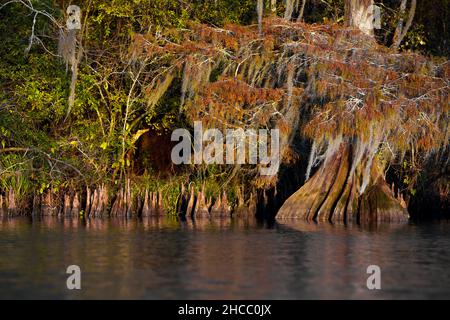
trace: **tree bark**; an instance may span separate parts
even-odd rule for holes
[[[284,17],[286,20],[291,20],[293,11],[294,9],[294,1],[296,0],[286,0],[286,6],[285,10]]]
[[[326,160],[314,175],[293,195],[285,202],[277,214],[277,218],[299,218],[312,221],[351,222],[361,223],[378,221],[389,222],[407,221],[409,217],[407,211],[401,206],[399,201],[395,198],[391,190],[381,174],[381,168],[376,158],[371,162],[364,158],[357,165],[353,166],[354,157],[352,153],[352,144],[345,140],[330,158]],[[369,184],[360,195],[360,187],[363,183],[364,165],[371,165],[369,173],[370,177]]]
[[[400,7],[400,11],[401,17],[396,28],[393,40],[392,48],[397,49],[398,49],[400,45],[407,33],[412,24],[415,15],[416,7],[417,3],[416,0],[412,0],[407,22],[404,26],[403,24],[404,22],[403,17],[405,13],[407,0],[402,0],[401,6]]]
[[[271,10],[272,14],[276,15],[277,8],[275,7],[277,7],[276,0],[271,0]]]
[[[259,35],[262,35],[263,32],[262,27],[262,23],[264,7],[264,1],[262,0],[257,0],[257,9],[258,23],[258,27]]]
[[[297,18],[297,22],[301,22],[303,19],[304,11],[306,3],[306,0],[302,0],[302,4]]]
[[[364,33],[373,37],[374,33],[374,28],[373,5],[373,0],[345,0],[345,22],[347,26],[354,27],[360,29]]]

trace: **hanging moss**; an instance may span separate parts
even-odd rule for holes
[[[280,211],[280,216],[298,216],[319,220],[342,220],[355,219],[401,220],[407,215],[380,176],[388,162],[394,162],[400,153],[411,148],[421,152],[446,146],[445,125],[448,120],[449,89],[445,79],[436,75],[449,68],[448,64],[430,67],[431,62],[422,56],[409,53],[400,55],[378,45],[369,37],[354,31],[331,25],[313,26],[276,19],[265,19],[262,24],[262,37],[254,27],[227,26],[222,30],[196,24],[192,27],[195,32],[186,31],[184,40],[176,45],[172,44],[147,43],[149,55],[165,53],[197,66],[216,60],[225,65],[222,76],[213,82],[196,82],[191,85],[187,113],[191,121],[200,119],[209,126],[244,126],[248,128],[269,127],[285,128],[281,141],[288,146],[298,128],[313,141],[316,149],[325,150],[321,166],[315,174]],[[302,107],[310,111],[309,121],[296,121]],[[386,161],[382,164],[377,158],[380,153],[385,155]],[[190,70],[183,69],[183,79],[190,79],[185,75]],[[300,76],[303,72],[309,75],[306,79]]]

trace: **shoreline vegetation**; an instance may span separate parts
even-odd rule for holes
[[[337,222],[404,222],[411,218],[448,217],[450,198],[449,164],[450,61],[438,47],[429,46],[428,51],[412,40],[422,37],[408,19],[407,28],[399,24],[399,16],[386,14],[386,28],[393,27],[389,36],[373,29],[367,30],[367,21],[356,21],[354,12],[369,8],[373,1],[331,1],[336,11],[304,5],[296,8],[293,1],[281,1],[273,9],[267,1],[220,0],[210,3],[188,1],[182,5],[174,0],[119,2],[113,4],[97,0],[73,2],[81,8],[81,29],[73,33],[64,26],[66,1],[18,1],[0,6],[2,44],[0,73],[0,216],[32,215],[77,216],[89,218],[176,215],[196,218],[241,215],[269,219],[294,219]],[[275,176],[259,175],[262,164],[218,165],[174,165],[171,160],[171,132],[180,127],[191,131],[197,120],[207,129],[279,129],[281,166]],[[430,13],[422,4],[414,5],[418,22]],[[409,18],[410,13],[385,1],[385,5],[400,10]],[[437,50],[442,56],[432,56]],[[391,40],[381,41],[383,35]]]

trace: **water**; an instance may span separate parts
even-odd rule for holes
[[[0,223],[0,298],[113,299],[121,298],[126,299],[387,299],[450,298],[450,224],[446,222],[420,225],[384,225],[369,228],[365,227],[322,224],[318,225],[298,222],[281,222],[269,227],[252,220],[233,219],[189,221],[183,222],[172,219],[100,219],[90,220],[47,218],[41,220],[28,218],[4,218]],[[82,272],[82,289],[70,291],[66,287],[66,267],[73,264],[79,265]],[[381,269],[381,290],[367,290],[367,265],[378,265]]]

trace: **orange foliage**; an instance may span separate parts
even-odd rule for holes
[[[289,125],[293,125],[292,119],[286,119],[291,107],[307,110],[310,114],[304,122],[302,132],[313,139],[337,136],[367,138],[369,125],[376,124],[383,130],[385,139],[395,148],[403,150],[413,145],[426,151],[447,143],[444,132],[449,120],[449,87],[450,63],[435,64],[424,56],[412,53],[399,54],[375,43],[373,39],[356,31],[333,25],[312,25],[271,18],[263,21],[263,36],[259,34],[257,26],[228,25],[221,29],[199,24],[192,24],[189,30],[179,31],[169,30],[167,34],[153,35],[134,35],[133,56],[149,56],[167,54],[172,57],[172,61],[184,61],[193,65],[187,79],[192,82],[191,91],[195,91],[188,102],[188,115],[193,119],[198,119],[243,127],[277,126],[287,133]],[[222,74],[217,78],[211,77],[213,70]],[[178,63],[178,72],[183,73],[183,63]],[[290,81],[288,75],[292,70],[294,75]],[[206,81],[199,81],[195,78],[210,79]]]

